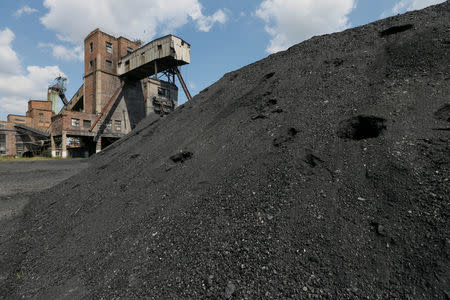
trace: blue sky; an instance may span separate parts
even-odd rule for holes
[[[113,35],[141,39],[146,42],[164,34],[172,33],[183,38],[191,44],[191,64],[182,68],[182,73],[193,95],[216,81],[225,73],[241,67],[316,35],[334,32],[368,23],[390,15],[421,8],[445,1],[441,0],[251,0],[244,1],[228,0],[129,0],[125,1],[107,0],[1,0],[0,8],[0,120],[4,120],[9,113],[25,113],[28,99],[45,99],[48,82],[61,73],[69,78],[67,97],[71,97],[81,85],[83,74],[82,49],[84,36],[97,27]],[[180,103],[186,101],[185,96],[180,92]]]

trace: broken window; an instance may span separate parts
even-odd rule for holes
[[[122,130],[121,121],[119,120],[115,120],[114,124],[115,128],[116,131],[120,131]]]
[[[158,45],[157,48],[158,46],[158,50],[162,50],[162,45]]]
[[[80,119],[72,118],[71,121],[72,126],[75,127],[80,127]]]
[[[106,42],[106,52],[111,53],[113,53],[112,43],[108,42]]]
[[[165,88],[158,87],[158,95],[161,96],[169,98],[170,94],[169,90],[167,89],[163,89]]]
[[[89,62],[89,66],[91,70],[93,66],[93,61],[92,60]]]
[[[133,48],[127,47],[127,54],[129,54],[133,52],[135,50],[131,49]]]
[[[106,60],[106,66],[108,67],[112,67],[112,61],[108,60]]]
[[[126,62],[125,60],[125,64],[127,67],[130,63],[130,61],[128,59]]]
[[[4,134],[0,134],[0,154],[6,154],[6,135]]]
[[[90,51],[92,54],[93,50],[93,42],[90,42]]]
[[[106,124],[106,128],[110,130],[112,128],[112,124],[111,121],[108,121]]]
[[[89,129],[91,125],[91,121],[89,120],[83,120],[83,128],[88,128]]]

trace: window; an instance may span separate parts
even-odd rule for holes
[[[159,45],[157,46],[158,50],[162,50],[162,45]]]
[[[135,50],[131,49],[133,48],[127,47],[127,54],[129,54],[133,52]]]
[[[85,128],[89,129],[91,126],[91,121],[89,120],[83,120],[83,128]]]
[[[0,154],[6,154],[6,135],[4,134],[0,134]]]
[[[15,135],[16,142],[18,142],[22,141],[22,139],[21,135]]]
[[[23,119],[15,118],[15,121],[18,122],[25,122],[25,120]]]
[[[0,124],[0,129],[4,129],[5,128],[4,124]]]
[[[115,129],[116,131],[120,131],[122,130],[121,121],[119,120],[115,120],[114,125],[115,125]]]
[[[91,70],[93,67],[93,62],[92,59],[89,63],[89,66]]]
[[[112,43],[108,42],[106,42],[106,52],[111,53],[113,53]]]
[[[169,90],[167,89],[163,89],[165,88],[158,87],[158,95],[169,98],[170,94]]]
[[[125,60],[125,64],[127,67],[130,63],[130,61],[128,59],[126,62]]]
[[[90,51],[92,54],[93,50],[93,44],[94,43],[90,42]]]
[[[106,60],[106,66],[108,67],[112,67],[112,61],[108,60]]]
[[[80,127],[80,119],[72,118],[71,121],[73,127]]]
[[[40,111],[39,116],[44,116],[44,113],[41,112]]]
[[[106,128],[110,130],[112,128],[112,124],[111,121],[108,121],[106,124]]]

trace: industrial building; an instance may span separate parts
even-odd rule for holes
[[[175,83],[175,76],[179,80],[188,99],[192,98],[177,67],[190,63],[190,45],[178,37],[170,35],[152,41],[143,46],[124,37],[115,37],[96,29],[84,39],[84,70],[83,83],[70,101],[65,97],[67,79],[58,76],[53,84],[48,87],[48,101],[30,101],[26,116],[8,115],[8,122],[0,122],[0,155],[19,155],[30,149],[17,147],[21,142],[18,136],[27,135],[33,142],[40,145],[40,151],[47,148],[54,157],[86,157],[103,149],[128,133],[144,118],[151,114],[168,114],[178,106],[178,89]],[[63,105],[62,109],[58,112],[61,100]],[[39,153],[35,146],[34,153]]]

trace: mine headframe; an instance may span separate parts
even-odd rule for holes
[[[67,87],[67,78],[60,75],[56,78],[55,79],[53,83],[49,86],[49,90],[52,90],[58,93],[59,96],[63,102],[65,106],[69,103],[65,95],[66,89],[67,91],[66,85]]]

